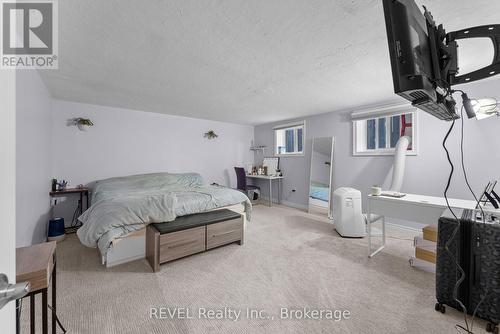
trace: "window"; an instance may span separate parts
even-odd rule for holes
[[[410,144],[408,148],[408,155],[417,155],[416,128],[416,112],[408,107],[388,107],[369,112],[370,111],[357,112],[352,114],[353,126],[353,155],[390,155],[394,153],[394,149],[400,137],[404,135],[410,137]]]
[[[274,128],[275,146],[275,155],[281,156],[285,156],[304,155],[304,123],[303,123],[285,125]]]

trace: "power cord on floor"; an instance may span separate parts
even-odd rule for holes
[[[64,333],[68,332],[67,331],[62,324],[59,319],[55,311],[52,306],[48,305],[47,304],[48,309],[54,314],[56,322],[59,327],[63,332]],[[21,298],[19,301],[19,305],[17,311],[17,322],[19,325],[21,316],[22,310],[22,303],[23,299]],[[17,327],[17,333],[21,332],[20,331],[20,329],[18,325]]]
[[[79,214],[80,216],[83,210],[82,205],[82,204],[80,200],[78,200],[78,203],[76,208],[73,214],[71,223],[71,227],[75,227],[78,226],[79,221],[78,220]]]
[[[465,273],[463,269],[458,262],[455,255],[450,251],[449,247],[455,238],[457,233],[460,227],[460,222],[458,218],[450,206],[447,194],[451,184],[451,180],[454,172],[454,166],[451,160],[449,152],[446,146],[446,142],[449,136],[452,131],[455,124],[455,120],[453,120],[452,123],[443,140],[442,145],[446,153],[447,159],[449,164],[451,168],[444,193],[444,196],[448,209],[456,220],[457,224],[450,237],[445,244],[445,249],[448,254],[452,260],[454,264],[460,273],[460,277],[456,283],[453,290],[453,298],[455,302],[459,305],[462,310],[464,314],[465,327],[458,324],[454,327],[459,331],[459,328],[467,331],[467,333],[471,334],[468,323],[467,316],[467,310],[465,306],[458,298],[458,289],[461,284],[465,279]]]
[[[63,332],[64,333],[66,333],[67,332],[65,328],[64,328],[57,315],[55,311],[52,306],[48,305],[47,305],[48,307],[54,315],[55,317],[56,322],[60,328]]]
[[[476,202],[476,208],[479,208],[481,212],[482,222],[481,226],[485,227],[484,226],[485,220],[485,214],[478,198],[475,194],[468,180],[467,174],[464,161],[464,151],[463,147],[464,139],[464,116],[463,112],[464,108],[462,105],[461,112],[461,138],[460,142],[461,162],[462,169],[464,176],[465,181],[468,188],[474,198]],[[480,306],[485,300],[489,290],[488,284],[486,282],[486,290],[484,294],[479,302],[476,306],[474,310],[472,315],[470,332],[472,333],[474,324],[475,316]]]
[[[461,138],[460,142],[461,162],[462,169],[464,176],[465,182],[474,199],[476,202],[476,206],[480,209],[482,216],[482,221],[484,224],[484,220],[485,214],[481,205],[480,204],[480,199],[478,199],[469,183],[467,174],[464,161],[464,150],[463,146],[464,142],[464,117],[463,110],[464,112],[464,108],[462,105],[461,112]]]

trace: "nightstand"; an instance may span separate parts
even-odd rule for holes
[[[89,188],[82,187],[84,188],[68,188],[64,190],[55,191],[51,191],[49,194],[51,198],[64,197],[75,194],[79,195],[80,199],[79,198],[79,203],[77,208],[77,212],[78,216],[84,212],[83,207],[83,197],[86,196],[86,209],[90,208],[89,207]],[[65,233],[75,233],[80,226],[81,225],[72,226],[65,228]],[[57,205],[57,199],[55,203]]]

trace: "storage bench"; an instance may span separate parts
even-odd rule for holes
[[[148,225],[146,231],[146,257],[154,272],[158,271],[160,264],[214,248],[220,246],[236,242],[242,245],[244,241],[244,216],[236,212],[225,209],[178,217],[174,221],[163,223],[157,223]]]

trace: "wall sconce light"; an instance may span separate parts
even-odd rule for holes
[[[212,130],[207,131],[204,135],[204,138],[206,138],[210,140],[210,139],[214,139],[218,137],[218,135]]]
[[[68,120],[68,126],[77,126],[79,130],[84,131],[86,131],[88,127],[90,127],[94,125],[94,123],[89,119],[83,118],[79,117],[81,118],[75,118]]]

